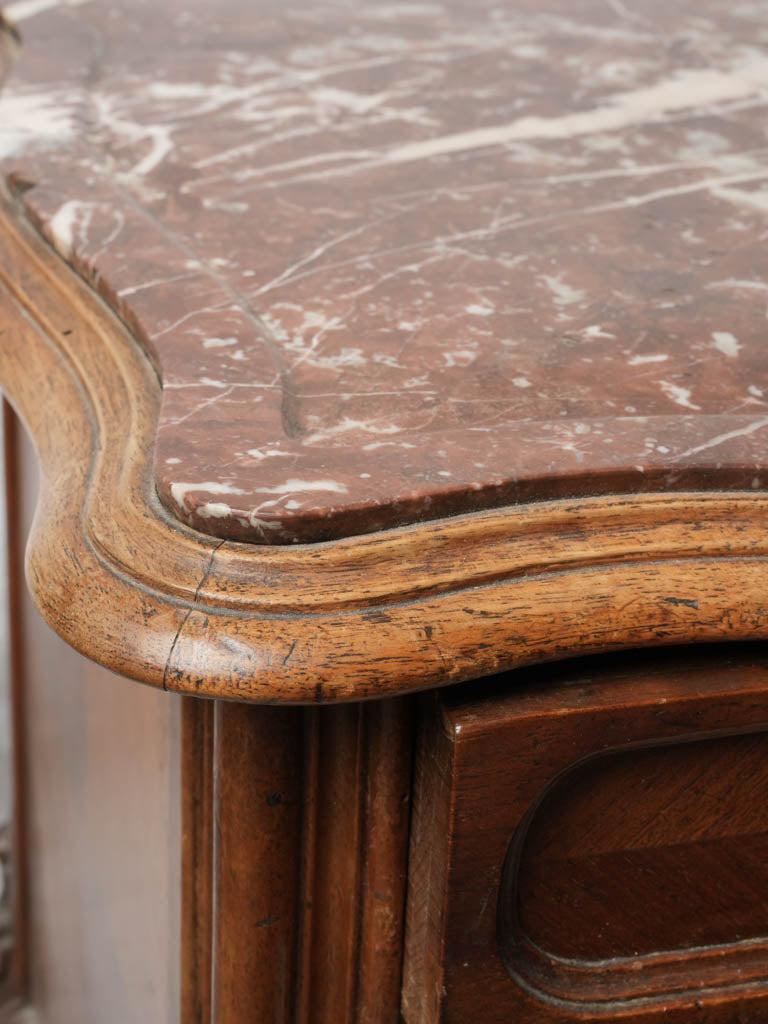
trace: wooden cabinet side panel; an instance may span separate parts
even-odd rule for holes
[[[22,695],[29,907],[29,996],[39,1024],[133,1024],[137,1021],[174,1021],[178,1018],[179,986],[179,702],[175,696],[138,686],[87,661],[61,641],[38,616],[23,586],[17,585],[21,659],[16,682]],[[36,457],[20,429],[17,433],[19,475],[14,497],[19,524],[15,564],[22,564],[21,550],[35,509],[37,485]]]
[[[5,667],[9,674],[6,692],[10,698],[11,743],[12,799],[12,869],[11,890],[13,941],[10,978],[6,979],[4,989],[5,1007],[23,1002],[29,987],[29,919],[27,865],[27,809],[24,797],[27,783],[25,767],[26,755],[24,740],[24,647],[22,631],[25,593],[23,546],[24,529],[21,520],[22,507],[19,498],[22,483],[17,420],[11,406],[3,398],[2,403],[5,497],[5,543],[7,579],[5,588],[8,604],[5,620],[7,646]]]
[[[129,682],[91,664],[54,635],[37,614],[23,587],[18,586],[21,664],[17,684],[23,692],[30,921],[30,996],[39,1024],[133,1024],[137,1021],[174,1021],[178,1020],[179,902],[179,781],[178,776],[179,698]],[[25,436],[17,436],[20,476],[15,496],[23,544],[36,504],[36,459]]]

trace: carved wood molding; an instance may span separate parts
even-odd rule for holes
[[[0,383],[35,439],[44,479],[37,519],[28,549],[27,575],[36,604],[51,626],[75,648],[115,671],[156,686],[193,694],[268,702],[320,702],[363,699],[434,687],[544,660],[622,647],[761,637],[768,617],[768,496],[755,491],[615,495],[508,507],[327,543],[289,547],[254,546],[201,535],[170,518],[155,495],[151,462],[161,385],[147,353],[88,286],[45,245],[9,202],[0,213],[0,292],[2,300]]]
[[[638,652],[635,657],[599,658],[518,674],[514,689],[494,681],[425,697],[415,764],[402,1014],[411,1024],[470,1019],[496,1024],[562,1024],[566,1021],[645,1024],[683,1020],[721,1024],[768,1019],[768,974],[759,898],[766,831],[758,810],[765,763],[768,679],[763,646],[729,645],[718,651]]]

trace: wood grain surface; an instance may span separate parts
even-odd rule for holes
[[[37,500],[34,452],[10,416],[7,464],[12,474],[16,676],[21,743],[17,748],[23,797],[17,810],[30,838],[19,864],[29,869],[29,885],[21,888],[18,953],[3,1014],[25,1001],[42,1022],[182,1021],[191,1024],[259,1019],[306,1024],[325,1019],[352,1024],[397,1024],[400,994],[413,742],[412,703],[410,697],[326,708],[266,707],[165,694],[116,677],[67,648],[39,618],[22,586],[20,556]]]
[[[27,575],[35,602],[52,627],[74,647],[114,671],[173,691],[262,702],[317,703],[368,699],[473,679],[511,667],[584,653],[635,646],[755,638],[763,635],[768,611],[768,498],[758,492],[618,496],[515,506],[345,540],[286,549],[216,541],[168,520],[153,490],[150,460],[161,387],[153,365],[138,344],[74,273],[7,207],[0,218],[1,383],[35,438],[44,473],[44,485],[27,559]]]
[[[237,1024],[253,1020],[305,1024],[398,1024],[401,980],[412,759],[411,703],[405,699],[321,709],[263,708],[230,702],[193,701],[185,705],[183,788],[182,1021],[186,1024]]]
[[[768,732],[624,751],[590,759],[558,780],[533,817],[521,853],[514,908],[520,930],[549,955],[593,961],[764,938],[768,929]],[[652,912],[639,913],[637,908],[652,908]]]
[[[767,856],[764,755],[768,725],[768,662],[762,646],[736,645],[731,649],[634,653],[632,658],[589,659],[522,673],[426,698],[416,774],[409,882],[403,1014],[408,1024],[461,1024],[472,1019],[497,1024],[570,1024],[575,1021],[687,1022],[758,1024],[768,1016],[768,923],[763,864]]]

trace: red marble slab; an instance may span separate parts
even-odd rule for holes
[[[25,40],[0,100],[0,156],[5,177],[52,244],[105,296],[152,353],[164,384],[155,462],[158,493],[170,512],[197,529],[224,537],[271,543],[322,540],[509,502],[605,492],[700,488],[762,488],[766,484],[768,271],[768,0],[544,0],[423,2],[227,0],[19,0],[6,8]]]

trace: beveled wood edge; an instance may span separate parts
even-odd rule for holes
[[[629,1010],[665,1005],[679,1001],[752,992],[765,996],[768,985],[766,959],[768,940],[762,939],[715,944],[709,947],[681,949],[644,955],[619,957],[596,964],[585,961],[568,962],[549,954],[526,937],[518,937],[519,957],[514,961],[503,958],[510,977],[522,989],[542,1003],[568,1010],[611,1019],[618,1004]]]
[[[548,502],[487,511],[333,542],[292,547],[247,545],[196,533],[169,517],[154,492],[152,457],[161,386],[146,352],[80,278],[39,238],[10,200],[0,210],[0,285],[3,301],[0,384],[28,426],[39,453],[44,482],[27,558],[27,576],[35,602],[52,627],[71,645],[108,668],[147,683],[197,695],[266,702],[324,702],[373,698],[444,685],[539,661],[628,646],[760,638],[768,616],[768,496],[757,492],[711,492],[612,496]]]

